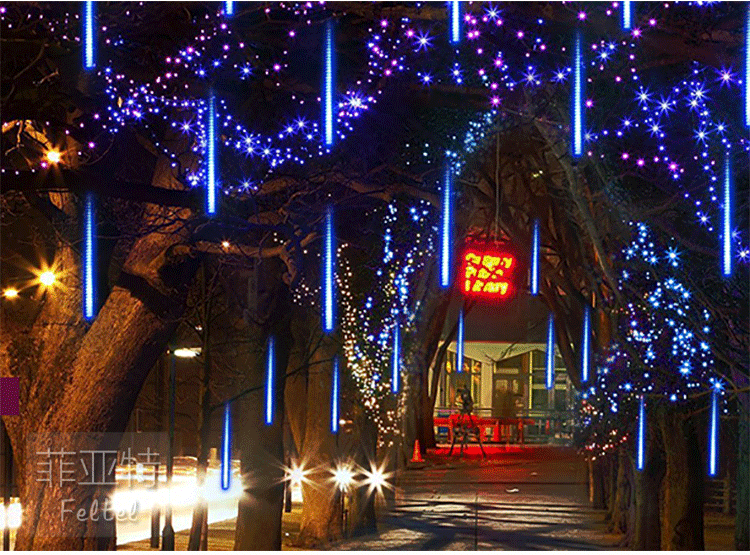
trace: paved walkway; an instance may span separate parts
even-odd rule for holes
[[[616,549],[620,537],[606,533],[603,521],[603,512],[590,509],[586,485],[586,469],[581,459],[571,450],[560,448],[497,448],[493,448],[489,460],[431,457],[425,468],[409,470],[403,473],[396,485],[395,502],[380,518],[378,534],[341,541],[330,547],[339,550],[375,549],[380,550],[523,550],[552,549],[575,550]]]

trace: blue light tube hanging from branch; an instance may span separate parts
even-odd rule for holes
[[[401,344],[400,329],[397,323],[393,331],[392,369],[391,384],[391,390],[393,394],[398,394],[400,389],[400,377],[401,355]]]
[[[88,70],[95,67],[95,25],[94,2],[90,0],[84,2],[83,26],[84,50],[84,68]]]
[[[449,3],[449,13],[450,35],[450,43],[457,46],[461,41],[461,31],[462,23],[461,4],[459,0],[451,0]]]
[[[83,215],[83,250],[82,254],[83,270],[83,315],[86,320],[91,320],[95,317],[96,305],[96,297],[95,293],[96,281],[95,270],[96,266],[95,247],[95,231],[96,227],[95,218],[95,203],[93,194],[89,191],[85,196]]]
[[[572,143],[572,154],[574,158],[578,158],[583,155],[584,145],[583,135],[584,121],[584,93],[585,71],[582,52],[581,35],[579,31],[576,36],[573,64],[573,88],[571,97]]]
[[[708,473],[709,477],[715,477],[718,473],[719,441],[719,400],[721,388],[718,382],[713,387],[711,398],[711,402],[709,426],[708,451]]]
[[[267,349],[266,372],[265,397],[265,423],[270,426],[274,421],[275,401],[275,345],[274,336],[268,337]]]
[[[335,109],[334,104],[335,98],[335,59],[334,36],[333,22],[330,20],[326,22],[324,41],[324,67],[323,90],[322,98],[323,100],[323,134],[325,146],[330,147],[333,145],[335,132],[334,125]]]
[[[208,215],[216,215],[217,195],[217,155],[215,99],[211,93],[209,100],[207,119],[206,169],[207,174],[206,189],[206,211]]]
[[[730,155],[728,151],[725,156],[722,222],[722,274],[726,277],[731,276],[733,264],[732,257],[732,245],[733,187],[733,179]]]
[[[453,180],[451,163],[448,161],[446,165],[443,184],[442,199],[441,233],[440,242],[440,284],[442,288],[446,288],[450,287],[453,250]]]
[[[539,295],[539,274],[540,252],[540,224],[539,219],[535,219],[533,225],[530,270],[530,294],[534,296]]]
[[[225,0],[224,5],[224,15],[228,17],[230,17],[234,15],[234,1],[232,0]]]
[[[622,0],[622,17],[621,19],[622,29],[627,31],[631,30],[632,26],[632,18],[633,2],[630,0]]]
[[[456,363],[455,372],[463,372],[464,344],[464,311],[462,307],[459,312],[456,345]]]
[[[555,342],[554,338],[555,332],[554,317],[551,312],[548,317],[548,324],[546,348],[546,366],[545,381],[546,389],[550,390],[554,388],[555,374]]]
[[[641,395],[639,402],[639,410],[637,428],[637,445],[636,462],[637,470],[641,471],[644,469],[645,461],[646,426],[645,396]]]
[[[323,328],[325,333],[329,333],[333,331],[335,323],[335,293],[334,289],[335,283],[335,269],[336,249],[334,231],[333,208],[328,205],[324,221],[323,238],[323,257],[322,280]]]
[[[224,408],[224,414],[223,429],[221,451],[221,473],[220,478],[222,491],[230,489],[232,464],[231,461],[231,422],[230,403],[226,402]]]
[[[335,356],[333,362],[333,370],[331,394],[331,417],[330,428],[332,433],[336,434],[339,430],[340,408],[339,403],[340,381],[340,377],[339,360],[337,356]]]
[[[590,338],[591,334],[590,323],[591,311],[589,305],[587,304],[584,309],[582,336],[581,345],[581,380],[584,384],[589,381],[591,348]]]

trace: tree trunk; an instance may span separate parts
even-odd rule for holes
[[[610,514],[610,524],[609,528],[612,532],[624,534],[627,530],[627,513],[628,503],[630,496],[630,485],[627,477],[629,461],[626,452],[621,447],[616,454],[616,479],[613,496],[612,508]]]
[[[281,550],[281,522],[284,499],[284,393],[285,371],[288,366],[293,341],[290,324],[291,304],[289,293],[281,278],[282,269],[279,261],[266,260],[259,269],[261,282],[256,316],[260,324],[261,330],[258,348],[249,355],[254,357],[254,362],[245,366],[251,368],[249,383],[257,387],[240,401],[243,426],[237,442],[241,453],[241,470],[244,492],[239,502],[234,546],[234,550]],[[274,407],[272,424],[266,425],[266,342],[268,335],[273,335],[275,344]]]
[[[736,489],[735,548],[739,551],[745,551],[750,550],[750,393],[739,393],[738,398],[739,419],[738,419],[737,466]],[[748,383],[747,377],[742,381],[736,379],[735,383],[739,386],[744,383],[746,387]]]
[[[636,550],[659,550],[661,546],[661,533],[659,496],[662,479],[664,475],[664,462],[662,454],[655,445],[656,441],[652,432],[652,438],[648,443],[647,454],[643,471],[635,471],[635,513],[634,532],[630,548]]]
[[[589,481],[589,499],[594,509],[600,510],[606,508],[605,499],[605,462],[603,457],[597,457],[588,459]]]
[[[349,510],[351,526],[351,534],[355,536],[377,533],[377,525],[375,509],[375,496],[370,494],[367,487],[358,487],[351,493]],[[358,416],[359,441],[354,452],[354,463],[358,466],[369,470],[371,462],[375,461],[377,445],[377,427],[364,412]]]
[[[17,534],[16,550],[80,550],[114,548],[114,524],[90,519],[93,501],[104,503],[111,486],[96,487],[60,482],[58,475],[50,482],[37,480],[37,452],[48,449],[72,451],[116,449],[144,380],[173,333],[184,309],[187,286],[196,271],[195,260],[171,257],[171,247],[184,241],[188,232],[183,224],[190,211],[169,209],[148,205],[133,226],[134,233],[142,226],[153,226],[158,232],[146,232],[134,241],[117,280],[93,323],[87,324],[81,316],[80,260],[64,239],[56,246],[55,267],[60,280],[38,298],[40,310],[31,329],[9,331],[5,325],[0,358],[0,375],[20,377],[21,416],[4,416],[13,445],[24,517]],[[175,186],[170,177],[168,161],[163,160],[154,175],[154,183],[168,188]],[[69,207],[71,202],[57,195],[61,210]]]
[[[322,545],[330,541],[341,537],[342,521],[341,497],[335,484],[331,479],[330,467],[337,457],[337,436],[330,432],[330,395],[332,383],[332,360],[338,351],[338,343],[335,337],[326,336],[312,357],[308,374],[306,424],[301,456],[303,464],[310,472],[302,483],[303,506],[300,533],[297,544],[308,548]]]
[[[205,263],[202,267],[201,277],[203,284],[203,296],[202,301],[204,305],[202,353],[203,363],[201,370],[199,390],[199,413],[198,452],[196,473],[197,477],[198,495],[194,508],[188,544],[188,551],[207,550],[208,525],[207,521],[208,511],[208,506],[203,493],[206,478],[208,463],[211,408],[210,388],[211,372],[211,358],[210,333],[212,316],[210,294],[208,290]]]
[[[669,406],[661,406],[657,411],[664,447],[666,461],[663,536],[663,548],[670,550],[704,550],[703,493],[704,484],[702,458],[698,441],[692,420]]]

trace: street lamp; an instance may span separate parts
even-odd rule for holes
[[[199,355],[201,351],[200,347],[182,348],[175,348],[173,344],[169,349],[170,356],[169,391],[169,435],[167,457],[167,468],[166,472],[167,488],[167,503],[165,509],[165,523],[162,534],[162,550],[167,551],[174,551],[175,532],[172,523],[172,482],[173,472],[175,417],[176,363],[176,358],[193,358]]]

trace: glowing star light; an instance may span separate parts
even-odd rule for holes
[[[94,3],[92,0],[84,1],[83,33],[84,37],[84,69],[92,69],[95,65],[95,49],[94,42],[95,38],[94,19]]]
[[[546,348],[546,382],[545,380],[546,389],[550,390],[554,387],[555,375],[555,346],[554,335],[555,333],[554,318],[552,313],[550,313],[548,319],[548,324]]]
[[[442,198],[441,242],[440,277],[440,281],[441,287],[446,288],[450,287],[451,275],[452,247],[453,217],[452,194],[452,169],[449,161],[446,166],[443,185]]]
[[[590,308],[587,304],[584,310],[581,351],[581,382],[588,382],[589,378],[591,346],[590,341]]]
[[[323,325],[324,332],[329,333],[333,331],[334,327],[334,283],[335,261],[335,245],[333,215],[333,208],[328,206],[324,222],[323,239],[323,256],[322,283]]]
[[[572,153],[575,158],[582,156],[583,152],[583,129],[584,125],[583,116],[584,72],[584,67],[581,49],[581,37],[579,32],[576,38],[573,66],[574,75],[571,99],[572,104],[571,108],[572,114]]]
[[[323,118],[324,140],[325,145],[329,147],[333,145],[334,139],[334,103],[335,87],[334,83],[335,71],[335,60],[334,43],[333,22],[329,20],[326,24],[325,30],[324,47],[324,64],[323,95]]]
[[[622,5],[622,17],[621,21],[623,30],[629,31],[632,26],[632,7],[633,2],[630,0],[623,0]]]
[[[539,266],[540,244],[540,223],[538,219],[534,219],[534,224],[532,238],[531,258],[530,265],[530,294],[534,296],[539,295]]]
[[[645,447],[646,425],[645,402],[645,397],[641,395],[639,403],[638,428],[637,433],[637,453],[636,457],[637,459],[636,464],[639,471],[643,470],[645,462]]]
[[[463,308],[459,311],[458,324],[457,336],[456,345],[456,372],[462,372],[463,368],[464,348],[464,313]]]
[[[210,215],[216,214],[217,179],[216,178],[217,161],[216,150],[216,127],[215,98],[212,93],[209,99],[207,129],[206,160],[207,181],[206,184],[206,212]]]
[[[226,402],[224,409],[224,417],[222,443],[221,454],[221,488],[226,491],[230,488],[231,474],[231,425],[230,404]]]
[[[338,357],[334,357],[333,366],[333,372],[331,394],[331,432],[335,434],[339,432],[339,391],[340,387],[339,382],[340,378],[339,373],[339,362]]]
[[[732,272],[732,213],[733,209],[732,186],[732,171],[729,153],[727,153],[725,159],[723,207],[722,228],[722,272],[725,277],[731,276]]]
[[[391,389],[393,394],[398,394],[400,387],[400,371],[401,357],[400,352],[401,348],[400,343],[400,330],[398,325],[396,325],[393,332],[393,341],[392,364]]]
[[[450,29],[450,43],[455,45],[461,42],[461,8],[459,0],[451,0],[449,3]]]
[[[265,390],[265,421],[266,425],[271,425],[274,419],[275,399],[274,385],[275,379],[275,352],[274,337],[270,336],[268,340],[267,349],[266,379]]]
[[[89,192],[85,197],[83,217],[83,254],[82,258],[83,266],[83,315],[86,320],[90,320],[94,318],[95,314],[95,253],[94,240],[95,225],[94,202],[93,195]]]

